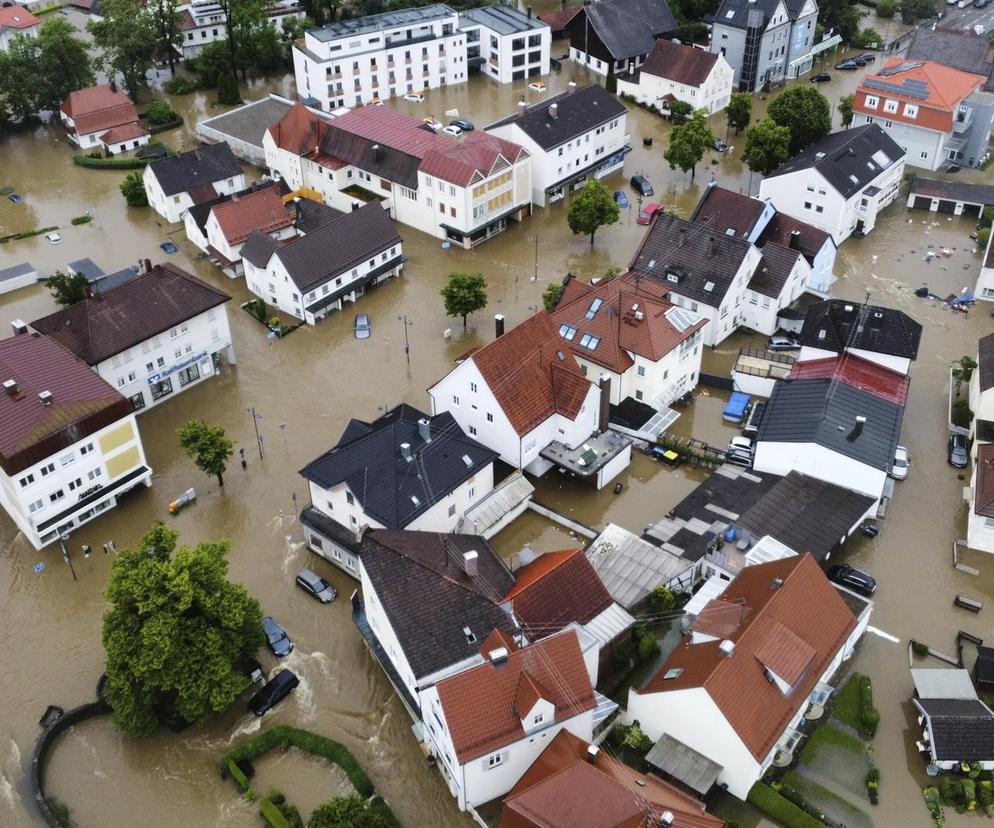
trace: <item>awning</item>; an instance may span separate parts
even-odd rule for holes
[[[398,256],[372,270],[363,276],[328,294],[306,307],[306,312],[315,313],[324,309],[348,294],[360,287],[364,287],[385,273],[407,261],[407,256]]]
[[[819,43],[814,45],[811,51],[811,55],[815,55],[834,47],[838,46],[842,43],[842,39],[841,35],[834,35],[823,40]]]
[[[652,765],[671,777],[682,782],[701,795],[706,794],[715,783],[724,767],[667,734],[663,734],[646,756],[646,760]]]
[[[65,522],[91,505],[119,491],[130,483],[137,484],[144,475],[149,475],[151,471],[147,466],[141,465],[130,472],[108,485],[103,486],[56,515],[48,519],[37,526],[38,534],[43,534],[49,529]]]

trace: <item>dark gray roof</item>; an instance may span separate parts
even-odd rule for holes
[[[476,24],[482,25],[502,35],[521,33],[537,29],[547,28],[549,24],[538,18],[512,7],[501,5],[485,5],[477,8],[473,8],[459,13],[459,23],[460,29],[472,28]]]
[[[294,225],[300,234],[310,233],[341,216],[343,212],[319,202],[304,198],[300,198],[293,203],[296,213]]]
[[[860,191],[904,155],[904,151],[890,138],[878,124],[869,124],[830,134],[804,149],[773,172],[767,177],[776,177],[812,168],[816,169],[832,187],[847,199]],[[883,152],[884,163],[878,164],[874,157],[877,152]]]
[[[925,713],[932,736],[932,747],[936,761],[969,761],[994,759],[994,713],[979,700],[969,699],[915,699],[915,704]]]
[[[102,268],[89,258],[84,258],[67,263],[67,266],[70,270],[85,277],[88,282],[93,282],[105,276],[106,275]]]
[[[753,11],[762,11],[764,28],[776,10],[780,0],[724,0],[719,7],[714,16],[714,24],[728,27],[743,29],[747,28],[749,13]],[[796,17],[796,12],[792,16]]]
[[[546,150],[556,147],[588,132],[604,123],[627,113],[627,107],[598,84],[594,83],[571,92],[563,92],[527,108],[523,113],[513,115],[491,124],[487,129],[514,123],[541,147]],[[556,106],[556,118],[550,114],[552,105]]]
[[[978,378],[980,391],[987,391],[994,386],[994,333],[992,333],[980,338],[978,344]]]
[[[361,565],[366,572],[415,677],[420,678],[478,654],[487,636],[496,628],[513,635],[519,632],[511,616],[496,604],[514,584],[514,576],[485,539],[471,535],[375,530],[365,536],[360,557]],[[477,575],[470,576],[465,573],[463,554],[470,551],[477,551]]]
[[[994,185],[963,181],[955,181],[932,179],[918,177],[910,184],[909,191],[915,196],[926,195],[942,199],[948,199],[965,202],[969,204],[989,205],[994,204]]]
[[[762,249],[762,258],[756,270],[748,284],[749,289],[769,297],[778,298],[799,257],[801,253],[775,242],[767,242]]]
[[[882,471],[890,469],[898,442],[904,408],[873,393],[855,388],[843,382],[826,379],[799,379],[777,381],[766,407],[758,436],[758,442],[814,443]],[[856,416],[866,417],[866,421],[855,437]]]
[[[862,305],[834,298],[809,306],[800,336],[800,344],[840,354],[848,349],[859,349],[913,360],[917,358],[923,327],[902,311],[880,306]]]
[[[273,244],[268,253],[275,253],[300,291],[305,293],[402,241],[389,215],[375,200],[350,213],[343,213],[307,234],[280,245]],[[266,254],[266,247],[258,237],[260,233],[256,231],[251,234],[242,250],[242,256],[256,266],[264,267],[269,258]]]
[[[364,512],[387,528],[402,529],[492,462],[498,454],[465,435],[450,413],[446,412],[431,417],[410,406],[401,404],[371,423],[352,419],[336,446],[307,465],[299,474],[325,489],[345,483],[362,506]],[[419,432],[419,420],[429,420],[429,441],[424,441]],[[400,447],[405,443],[409,444],[413,460],[403,459]]]
[[[241,258],[260,268],[265,268],[274,252],[280,245],[272,236],[259,230],[253,230],[241,248]]]
[[[994,648],[981,646],[977,646],[978,655],[974,665],[974,677],[978,684],[990,685],[994,684]]]
[[[197,187],[209,184],[242,174],[242,166],[225,141],[217,144],[207,145],[154,162],[148,166],[167,197],[185,192]]]
[[[665,0],[601,0],[585,7],[588,24],[596,33],[608,51],[617,60],[647,54],[653,47],[655,37],[675,31],[679,25]]]
[[[922,27],[915,31],[906,56],[908,59],[929,60],[963,71],[989,76],[994,66],[994,58],[989,40],[974,34],[972,30],[938,30]]]
[[[34,273],[37,277],[37,272],[32,264],[25,262],[5,268],[0,269],[0,282],[16,279]]]
[[[725,235],[707,226],[695,224],[666,213],[657,214],[631,264],[631,270],[640,275],[650,276],[669,289],[679,294],[715,307],[720,304],[751,246],[748,241]],[[674,273],[678,281],[674,282],[667,277]]]
[[[780,479],[735,522],[736,526],[747,531],[755,538],[769,535],[801,554],[808,552],[819,561],[824,560],[847,535],[875,503],[874,498],[792,471]]]
[[[679,503],[671,512],[673,516],[688,521],[697,518],[709,524],[723,516],[710,507],[715,507],[721,511],[739,515],[746,513],[752,506],[763,498],[781,479],[778,475],[757,472],[753,470],[737,475],[727,475],[719,470],[713,473]]]

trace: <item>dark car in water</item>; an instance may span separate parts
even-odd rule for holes
[[[950,436],[948,446],[948,460],[949,464],[956,468],[964,468],[968,465],[969,457],[966,436],[959,434],[954,434]]]
[[[636,174],[630,180],[631,186],[641,195],[645,197],[654,196],[654,190],[650,182],[646,176],[640,174]]]
[[[295,581],[297,586],[310,595],[318,600],[322,603],[331,603],[337,596],[337,591],[330,585],[328,581],[312,570],[305,568],[300,571],[296,577]]]
[[[858,69],[859,65],[855,61],[850,59],[846,59],[837,64],[834,69],[844,71],[854,71]]]
[[[827,577],[835,583],[857,592],[869,595],[874,594],[877,587],[875,579],[868,573],[845,564],[837,564],[830,567],[827,572]]]
[[[831,81],[831,75],[826,72],[822,72],[814,75],[810,78],[810,82],[815,83],[823,83]]]
[[[253,695],[248,704],[248,709],[256,716],[261,716],[277,704],[299,685],[299,679],[296,674],[289,670],[281,670],[258,691]]]
[[[262,617],[262,625],[266,638],[269,649],[278,657],[283,657],[289,655],[293,650],[294,645],[287,635],[285,631],[275,619],[268,615]]]

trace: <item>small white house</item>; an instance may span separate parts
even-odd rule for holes
[[[128,96],[112,81],[107,84],[85,88],[71,92],[60,108],[60,119],[70,141],[82,150],[104,150],[112,155],[146,145],[150,139],[150,134],[139,122],[137,110]]]
[[[946,771],[958,771],[963,763],[978,762],[983,770],[994,770],[994,712],[979,697],[969,673],[966,669],[912,669],[912,675],[916,689],[912,701],[919,714],[918,720],[921,728],[921,741],[925,748],[928,763]]]
[[[965,489],[968,495],[967,544],[969,548],[994,554],[994,443],[984,443],[975,446],[975,460],[969,488]]]
[[[246,188],[246,180],[241,164],[232,152],[228,144],[222,143],[207,145],[150,163],[145,167],[142,176],[149,205],[169,223],[183,221],[185,211],[193,205],[214,199],[221,195],[232,194]]]
[[[728,105],[733,88],[733,71],[723,55],[669,40],[658,39],[639,70],[618,78],[617,89],[619,94],[631,96],[638,102],[668,112],[670,103],[677,101],[688,103],[696,110],[703,109],[710,114],[720,111]]]
[[[229,199],[212,207],[205,224],[207,251],[229,276],[233,277],[244,272],[241,254],[242,247],[253,232],[264,234],[276,242],[287,239],[295,235],[292,216],[276,187],[267,187],[240,196],[236,194]],[[184,221],[189,220],[189,210]]]
[[[0,7],[0,52],[7,51],[16,36],[31,38],[38,37],[38,32],[41,22],[26,6],[14,4]]]
[[[220,3],[215,0],[195,0],[192,2],[176,6],[176,12],[180,18],[179,26],[181,41],[178,48],[184,60],[190,60],[198,56],[205,46],[226,38],[225,12]],[[267,19],[266,23],[282,33],[285,22],[305,17],[304,8],[295,0],[276,0],[263,6]]]
[[[989,302],[994,301],[994,253],[992,253],[992,239],[989,237],[983,260],[974,290],[974,295],[976,299]]]

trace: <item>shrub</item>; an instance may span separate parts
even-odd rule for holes
[[[979,227],[991,227],[994,222],[994,206],[988,205],[983,208],[979,222]]]
[[[649,597],[649,606],[652,612],[657,613],[662,613],[672,611],[676,605],[676,598],[673,592],[663,585],[660,585],[653,589]]]
[[[929,650],[928,645],[912,639],[911,645],[913,653],[918,656],[922,657],[927,656]]]
[[[629,664],[633,656],[634,646],[631,639],[627,638],[617,645],[612,654],[612,661],[613,667],[617,670],[625,669]]]
[[[897,0],[878,0],[876,7],[877,16],[882,19],[892,19],[895,15],[898,9],[898,4]]]
[[[875,708],[871,707],[863,710],[863,722],[866,735],[870,738],[874,738],[880,719],[880,712]]]
[[[985,249],[990,238],[991,232],[991,227],[983,227],[977,233],[977,246],[981,249]]]
[[[879,32],[871,28],[867,28],[860,31],[854,39],[853,45],[858,48],[863,48],[873,46],[882,43],[883,39]]]
[[[973,417],[973,413],[969,407],[969,401],[963,398],[954,400],[952,407],[952,421],[954,425],[963,428],[968,427]]]
[[[637,628],[634,634],[637,658],[639,662],[644,662],[653,656],[658,651],[657,642],[657,638],[655,634],[643,628]]]
[[[74,217],[71,221],[71,224],[75,226],[82,225],[86,224],[92,221],[92,216],[85,215],[83,216]]]
[[[177,76],[168,80],[164,86],[164,90],[168,93],[174,95],[186,95],[198,90],[200,88],[198,83],[181,76]]]
[[[623,745],[639,752],[646,752],[652,747],[652,740],[643,732],[637,719],[627,728],[623,742]]]
[[[771,787],[761,782],[757,782],[750,790],[747,798],[750,803],[787,828],[824,828],[824,823],[807,813],[798,806],[781,795]]]
[[[880,715],[878,710],[873,705],[872,683],[868,676],[861,676],[859,685],[860,691],[860,696],[861,714],[864,732],[869,738],[873,738],[876,732],[880,719]]]
[[[175,121],[179,116],[174,112],[167,101],[161,100],[153,100],[147,106],[143,117],[151,124],[156,125],[169,123]]]
[[[144,186],[142,174],[136,170],[128,174],[120,184],[120,191],[125,198],[129,207],[148,207],[147,193]]]
[[[72,819],[68,806],[56,797],[52,796],[45,796],[45,802],[57,823],[62,828],[76,828],[76,824]]]
[[[247,778],[234,759],[229,759],[226,763],[225,767],[239,790],[244,793],[248,790],[249,786]]]
[[[96,156],[92,155],[77,155],[73,156],[73,163],[78,166],[96,169],[142,169],[147,163],[144,159],[134,158],[105,158],[101,156]]]
[[[288,822],[275,804],[268,799],[264,798],[259,803],[261,816],[266,820],[267,824],[273,828],[290,828]]]

